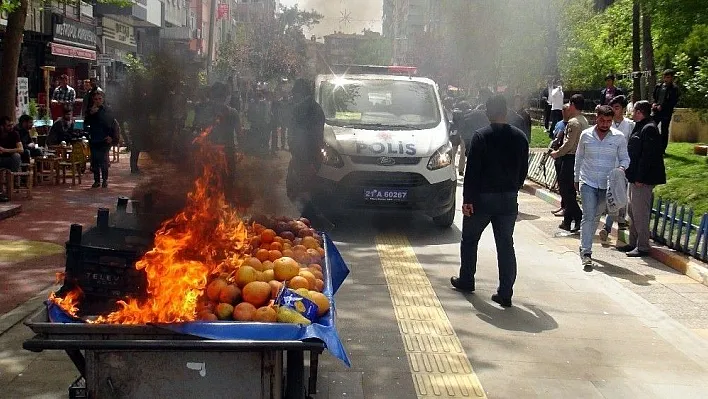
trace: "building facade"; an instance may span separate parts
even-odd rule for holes
[[[402,65],[408,63],[412,55],[416,48],[416,44],[425,33],[429,20],[430,3],[436,2],[440,0],[383,0],[383,7],[382,30],[384,36],[392,42],[393,54],[393,63]]]

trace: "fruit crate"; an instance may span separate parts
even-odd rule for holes
[[[101,314],[115,309],[117,301],[128,297],[141,298],[146,294],[147,280],[144,271],[135,269],[135,263],[152,244],[152,238],[149,234],[136,230],[107,226],[108,213],[107,209],[99,209],[97,225],[83,233],[83,226],[75,224],[71,226],[69,241],[66,244],[66,264],[63,286],[56,295],[60,296],[78,286],[83,292],[81,315]]]

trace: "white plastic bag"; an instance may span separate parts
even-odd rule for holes
[[[619,210],[627,206],[628,202],[628,183],[624,171],[618,168],[614,168],[608,177],[606,200],[607,202],[607,213],[611,215],[618,215]]]

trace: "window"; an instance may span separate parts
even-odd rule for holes
[[[392,80],[353,80],[342,78],[338,78],[322,83],[320,89],[320,101],[329,124],[337,126],[364,126],[370,129],[429,129],[438,126],[441,119],[433,86],[421,82]]]

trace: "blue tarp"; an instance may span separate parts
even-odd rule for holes
[[[198,322],[166,324],[158,325],[179,333],[201,337],[206,339],[271,341],[317,339],[321,340],[332,354],[350,367],[350,362],[337,332],[335,323],[336,315],[334,295],[348,275],[349,270],[334,243],[325,234],[324,238],[326,254],[326,261],[324,266],[325,286],[323,292],[329,299],[331,303],[331,309],[315,323],[308,326],[282,323],[207,322]],[[60,323],[75,323],[84,321],[72,317],[55,304],[48,302],[48,312],[50,321]]]

